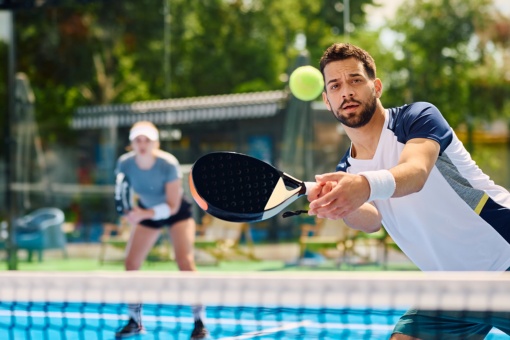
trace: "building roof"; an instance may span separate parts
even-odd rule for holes
[[[258,92],[172,99],[136,102],[129,104],[107,105],[81,107],[76,110],[71,123],[73,129],[88,129],[112,127],[130,126],[134,123],[141,120],[149,120],[156,124],[186,124],[198,122],[214,121],[268,117],[276,115],[279,110],[283,108],[288,97],[288,91],[267,91],[265,92]]]

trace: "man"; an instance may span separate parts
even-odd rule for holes
[[[342,124],[351,141],[351,146],[338,165],[336,172],[316,176],[317,185],[309,194],[310,214],[329,219],[343,219],[350,227],[370,233],[379,230],[382,223],[395,242],[422,271],[506,271],[510,266],[510,195],[508,191],[496,185],[479,169],[436,107],[430,103],[420,102],[385,110],[380,100],[383,90],[382,81],[376,77],[376,67],[373,58],[361,48],[348,44],[334,44],[325,51],[319,64],[325,81],[323,100],[327,107]],[[495,326],[510,335],[510,312],[490,317],[463,313],[439,315],[411,309],[398,321],[391,339],[441,338],[456,339],[480,339]]]

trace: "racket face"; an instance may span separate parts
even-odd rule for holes
[[[116,177],[115,192],[115,202],[116,210],[119,215],[124,215],[128,211],[132,210],[131,199],[131,189],[130,184],[128,179],[124,173],[118,173]]]
[[[237,222],[244,222],[259,221],[268,217],[265,208],[281,176],[281,172],[266,162],[246,155],[230,152],[218,152],[205,155],[196,161],[192,168],[190,175],[190,185],[192,194],[195,200],[201,208],[212,215],[225,220]]]

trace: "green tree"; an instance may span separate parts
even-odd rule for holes
[[[493,19],[493,5],[491,0],[414,0],[401,7],[391,28],[399,34],[395,56],[398,61],[390,89],[391,96],[402,96],[408,101],[426,100],[432,102],[438,106],[453,126],[481,117],[485,119],[499,115],[505,101],[501,95],[503,90],[501,77],[496,76],[500,71],[494,62],[485,57],[487,45],[477,44],[480,39],[477,34],[482,25],[488,25]]]
[[[76,107],[82,105],[154,99],[159,98],[150,92],[149,85],[150,80],[145,74],[145,70],[138,67],[137,63],[142,59],[160,31],[160,19],[159,6],[153,9],[159,15],[143,16],[144,10],[154,5],[154,1],[140,0],[135,3],[122,1],[92,2],[85,4],[77,4],[73,1],[62,1],[59,6],[37,8],[16,12],[16,30],[18,69],[28,74],[35,92],[37,103],[37,116],[46,138],[50,140],[75,137],[69,130],[69,122]]]
[[[37,116],[48,139],[62,138],[68,127],[69,121],[75,108],[82,105],[116,103],[173,97],[182,97],[280,89],[285,86],[283,74],[288,74],[299,52],[294,43],[299,32],[307,37],[307,46],[316,61],[324,47],[324,42],[337,39],[344,16],[338,10],[339,1],[294,0],[253,0],[191,0],[85,1],[60,0],[59,5],[16,11],[16,29],[18,70],[28,74],[37,99]],[[362,0],[351,3],[351,19],[356,26],[362,27],[364,20],[363,5],[373,0]]]
[[[329,38],[339,34],[334,28],[342,22],[342,15],[334,9],[334,3],[328,0],[322,1],[305,0],[297,2],[290,0],[273,1],[269,0],[249,1],[236,0],[194,1],[172,1],[172,35],[174,39],[172,59],[172,67],[175,73],[172,92],[186,96],[223,93],[268,90],[283,88],[281,75],[289,72],[299,51],[294,44],[296,36],[301,33],[306,36],[308,49],[318,58],[324,37]],[[362,24],[364,15],[362,7],[358,5],[353,12],[357,23]],[[371,0],[365,0],[358,3],[371,3]]]

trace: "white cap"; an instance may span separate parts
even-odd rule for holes
[[[158,141],[159,139],[159,135],[158,130],[151,126],[147,125],[143,125],[141,126],[137,126],[131,129],[129,136],[129,140],[132,141],[139,136],[145,136],[152,141]]]

